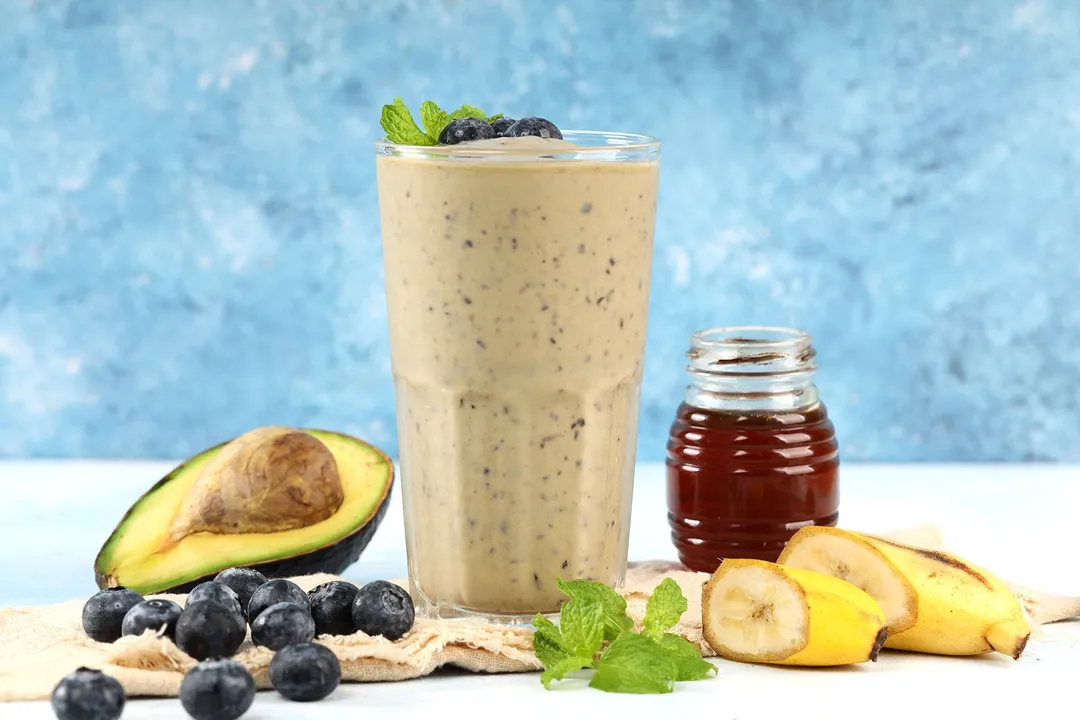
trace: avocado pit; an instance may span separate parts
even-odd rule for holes
[[[265,427],[253,430],[231,441],[203,468],[160,549],[167,549],[183,538],[198,532],[221,534],[270,533],[309,526],[330,518],[342,505],[344,494],[336,460],[324,443],[307,433],[279,427]]]

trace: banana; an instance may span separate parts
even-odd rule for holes
[[[788,567],[821,572],[847,581],[864,590],[880,604],[888,621],[886,647],[934,654],[966,656],[998,651],[1019,660],[1030,635],[1031,628],[1015,595],[995,576],[956,557],[940,551],[923,549],[848,530],[829,527],[804,527],[793,535],[777,562]]]
[[[730,559],[724,561],[703,587],[702,604],[703,633],[706,640],[719,656],[735,661],[810,666],[836,666],[876,660],[885,637],[885,613],[869,595],[850,584],[824,574],[779,565],[762,560]]]

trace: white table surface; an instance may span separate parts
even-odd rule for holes
[[[456,717],[483,718],[500,716],[597,718],[614,714],[624,717],[701,716],[710,720],[772,718],[949,717],[1080,717],[1076,687],[1080,680],[1080,620],[1039,628],[1019,663],[999,655],[956,659],[885,651],[877,663],[827,670],[808,670],[746,665],[717,660],[719,676],[705,681],[678,684],[674,694],[663,696],[615,695],[586,688],[583,681],[564,683],[557,692],[543,692],[536,674],[488,676],[449,671],[415,681],[344,686],[320,704],[296,705],[270,692],[260,693],[246,717],[252,720]],[[1076,551],[1080,512],[1080,465],[847,465],[842,470],[841,525],[878,533],[931,522],[942,528],[953,550],[1007,578],[1049,591],[1080,595],[1080,564]],[[174,465],[169,462],[0,461],[0,606],[55,602],[94,593],[92,562],[99,547],[131,502]],[[662,465],[641,465],[637,475],[631,541],[631,559],[675,559],[666,528]],[[400,494],[396,488],[386,519],[362,557],[345,575],[359,582],[406,574]],[[176,699],[129,701],[124,720],[187,718]],[[0,704],[2,720],[52,718],[48,703]]]

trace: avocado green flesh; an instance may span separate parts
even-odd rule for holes
[[[184,585],[229,567],[279,564],[307,572],[332,571],[318,565],[331,546],[348,545],[355,550],[356,542],[347,542],[367,526],[362,545],[366,544],[381,518],[390,494],[393,477],[393,466],[387,457],[377,449],[355,438],[325,431],[304,430],[324,443],[334,455],[342,483],[344,498],[341,506],[331,517],[306,527],[268,533],[222,534],[199,532],[184,538],[164,551],[156,552],[168,532],[174,517],[205,465],[224,445],[203,452],[177,468],[135,503],[99,553],[95,566],[99,587],[122,585],[141,593],[152,593]],[[303,562],[309,555],[316,566]]]

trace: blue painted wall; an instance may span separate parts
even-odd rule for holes
[[[424,99],[550,117],[563,125],[648,132],[666,139],[640,456],[660,460],[666,431],[683,385],[682,356],[690,331],[715,324],[784,323],[813,331],[821,354],[820,382],[849,460],[1080,460],[1080,5],[1069,0],[828,2],[601,0],[573,3],[496,0],[388,1],[235,0],[0,0],[0,456],[181,457],[265,422],[317,425],[353,432],[395,450],[372,150],[381,105],[400,93],[413,107]]]

